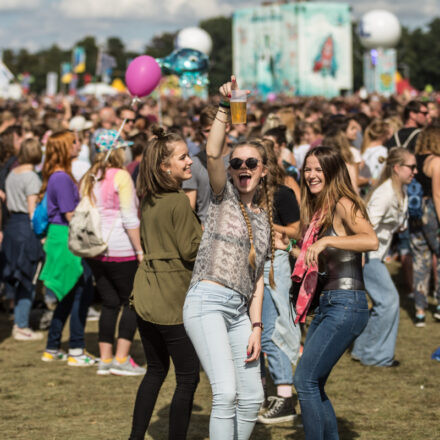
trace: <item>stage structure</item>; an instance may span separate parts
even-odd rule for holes
[[[276,4],[236,10],[233,16],[233,70],[237,77],[241,88],[247,88],[264,97],[274,93],[278,94],[334,97],[352,89],[352,37],[350,8],[348,4],[338,3],[317,3],[298,3]]]

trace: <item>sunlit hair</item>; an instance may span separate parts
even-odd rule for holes
[[[42,151],[40,142],[35,138],[31,138],[24,140],[21,144],[20,150],[18,156],[18,164],[28,164],[37,165],[41,162],[42,156]]]
[[[392,178],[393,187],[396,195],[401,203],[402,201],[402,191],[398,187],[397,180],[397,176],[394,170],[394,166],[404,164],[408,158],[414,156],[411,152],[405,148],[401,147],[394,147],[389,150],[387,157],[380,157],[378,162],[385,164],[377,183],[374,187],[369,193],[366,199],[367,204],[375,190],[387,180]]]
[[[268,173],[266,179],[269,186],[277,187],[281,185],[284,185],[286,174],[285,170],[279,166],[277,158],[274,151],[274,142],[267,138],[260,141],[266,151],[267,157],[267,167]]]
[[[269,275],[269,283],[272,288],[276,287],[274,276],[274,270],[275,246],[273,220],[273,197],[275,188],[270,184],[268,182],[266,178],[262,178],[261,182],[257,188],[256,195],[254,199],[259,205],[263,207],[267,215],[270,228],[271,250],[271,265]],[[248,231],[250,243],[250,249],[248,257],[249,264],[255,269],[256,265],[256,254],[253,235],[252,226],[244,204],[238,199],[239,203]],[[264,166],[266,167],[268,163],[268,158],[266,149],[259,140],[251,140],[249,141],[244,141],[236,144],[231,152],[230,157],[232,159],[236,150],[242,147],[250,147],[255,149],[258,153]]]
[[[387,139],[389,133],[390,125],[386,121],[379,119],[374,119],[368,126],[365,131],[364,135],[361,149],[361,153],[364,153],[369,146],[371,142],[379,140],[384,141]]]
[[[363,217],[368,220],[368,215],[363,201],[356,193],[352,185],[350,177],[344,160],[339,152],[333,148],[325,146],[320,146],[311,150],[306,154],[301,174],[301,192],[300,215],[300,231],[305,231],[312,219],[316,211],[321,210],[322,216],[321,231],[325,231],[331,226],[333,221],[334,211],[339,200],[344,197],[348,199],[353,203],[352,212],[352,217],[354,222],[359,210]],[[318,160],[325,178],[325,184],[322,191],[316,195],[312,194],[305,180],[305,170],[307,167],[307,159],[313,155]]]
[[[136,185],[138,196],[141,198],[146,197],[146,199],[151,201],[151,198],[165,192],[170,192],[177,191],[180,187],[180,183],[162,169],[161,165],[169,163],[169,160],[173,153],[175,147],[175,143],[180,142],[185,142],[183,138],[177,133],[166,133],[164,129],[160,127],[153,128],[154,137],[149,142],[147,148],[143,151],[142,159],[139,165],[139,173]]]
[[[418,135],[415,150],[416,154],[430,153],[436,155],[440,155],[440,126],[436,125],[430,125],[423,129]]]
[[[269,113],[266,118],[262,128],[261,131],[263,134],[270,129],[280,126],[282,123],[280,117],[274,113]]]
[[[45,155],[42,173],[43,180],[40,192],[40,200],[46,191],[49,178],[56,171],[61,170],[65,172],[75,181],[75,180],[71,172],[71,159],[73,143],[75,142],[75,137],[74,133],[68,130],[64,130],[50,136],[46,144]]]
[[[345,163],[352,164],[354,161],[353,155],[350,149],[350,144],[346,135],[342,130],[336,130],[325,135],[324,140],[323,138],[322,144],[331,148],[338,152],[344,161]]]
[[[123,148],[117,148],[112,151],[106,160],[108,152],[107,151],[101,152],[96,154],[92,166],[82,178],[80,187],[82,196],[87,196],[94,202],[93,191],[94,183],[104,179],[107,169],[114,168],[122,169],[124,167],[125,153]]]

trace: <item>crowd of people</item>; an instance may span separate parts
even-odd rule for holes
[[[133,104],[125,94],[107,99],[30,96],[20,102],[0,102],[0,217],[2,305],[13,317],[12,337],[18,341],[44,340],[44,332],[30,325],[31,308],[38,294],[51,311],[46,346],[40,358],[46,362],[65,362],[72,367],[95,367],[97,375],[144,376],[136,395],[130,439],[143,439],[172,359],[175,368],[176,386],[170,409],[169,439],[185,439],[202,366],[212,387],[212,407],[209,430],[211,439],[249,439],[256,422],[269,424],[293,421],[296,417],[294,389],[298,397],[307,440],[338,439],[336,416],[324,386],[335,364],[350,346],[352,360],[376,367],[400,367],[394,353],[399,326],[400,295],[384,263],[400,258],[408,297],[413,300],[413,320],[417,329],[440,320],[440,255],[439,232],[440,204],[440,109],[437,100],[353,96],[335,99],[282,97],[271,103],[248,98],[247,124],[231,124],[229,96],[238,85],[232,76],[209,101],[168,97],[158,102],[152,98]],[[73,219],[84,200],[98,217],[100,242],[81,253],[72,244]],[[99,311],[99,354],[86,351],[84,333],[92,303]],[[129,353],[138,329],[146,357],[146,368],[138,365]],[[68,351],[61,350],[61,333],[70,316]],[[268,373],[276,388],[276,396],[267,395]],[[36,223],[46,215],[46,227],[37,232]],[[307,328],[307,315],[314,315]]]

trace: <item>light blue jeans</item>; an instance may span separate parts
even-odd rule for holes
[[[260,363],[258,359],[252,363],[246,364],[248,341],[252,330],[247,311],[247,300],[237,292],[226,287],[202,281],[191,287],[187,295],[183,310],[184,325],[187,333],[191,340],[211,384],[213,397],[212,410],[210,420],[210,440],[247,440],[252,433],[264,395],[260,375]]]
[[[291,269],[289,259],[289,254],[283,251],[277,251],[275,255],[274,266],[274,275],[276,286],[273,290],[269,284],[270,261],[267,261],[264,268],[264,281],[265,285],[264,294],[262,320],[264,325],[264,329],[262,335],[262,350],[266,353],[268,360],[269,371],[275,385],[288,384],[293,384],[293,380],[292,363],[296,363],[299,355],[300,341],[301,335],[299,326],[294,326],[295,313],[290,306],[289,297],[289,292],[291,285]]]
[[[365,365],[388,366],[393,362],[399,323],[399,295],[388,271],[384,263],[378,259],[369,259],[366,263],[363,269],[364,283],[367,291],[373,303],[368,323],[361,335],[356,340],[352,352],[352,356],[358,359]]]

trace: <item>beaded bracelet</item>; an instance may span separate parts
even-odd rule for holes
[[[285,250],[286,252],[290,252],[293,247],[297,242],[295,239],[290,239],[289,243],[286,249]]]

